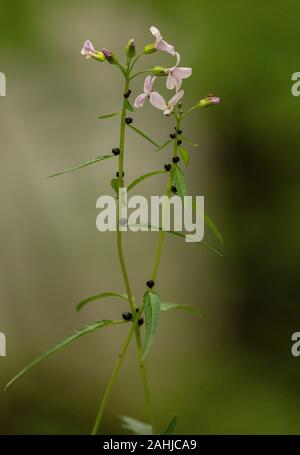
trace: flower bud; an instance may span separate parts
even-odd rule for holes
[[[111,64],[117,64],[118,62],[118,61],[114,55],[111,51],[103,47],[102,52],[104,55],[106,60]]]
[[[104,53],[99,51],[95,51],[93,55],[92,56],[93,59],[100,62],[104,62],[105,61],[105,57]]]
[[[151,43],[144,46],[144,54],[150,54],[156,52],[157,50],[154,43]]]
[[[156,76],[164,76],[168,74],[168,70],[166,68],[158,66],[154,66],[151,70],[152,74],[154,74]]]
[[[209,96],[199,101],[198,106],[202,108],[205,108],[210,106],[219,104],[220,102],[220,98],[216,96],[210,95]]]
[[[127,56],[127,57],[131,58],[135,56],[136,54],[136,50],[134,42],[134,39],[130,39],[127,44],[125,48],[125,52]]]

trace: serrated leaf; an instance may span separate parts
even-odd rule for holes
[[[191,305],[179,304],[174,303],[170,303],[162,302],[161,305],[161,311],[168,311],[174,309],[182,310],[195,313],[199,313],[201,314],[200,310],[198,308]]]
[[[120,421],[121,420],[123,428],[132,432],[137,435],[153,435],[153,430],[151,425],[134,418],[127,416],[119,416]]]
[[[83,300],[76,306],[76,310],[79,311],[87,304],[90,302],[104,298],[109,297],[118,297],[125,300],[129,300],[128,299],[127,295],[119,293],[113,292],[105,292],[95,295],[91,296]]]
[[[176,165],[172,167],[172,179],[173,183],[176,187],[178,194],[183,200],[185,195],[187,195],[187,191],[186,186],[184,175],[181,169]]]
[[[158,294],[154,292],[148,291],[144,295],[144,311],[146,327],[146,331],[144,343],[143,348],[142,358],[144,361],[149,352],[157,331],[159,321],[160,309],[160,299]]]
[[[39,356],[31,362],[24,368],[15,376],[8,382],[4,389],[5,391],[9,387],[29,370],[50,356],[73,342],[82,336],[86,334],[94,331],[108,325],[115,324],[119,324],[124,321],[102,320],[101,321],[97,321],[82,328],[76,331],[72,334],[67,337]]]
[[[171,420],[165,431],[161,434],[166,435],[172,435],[174,432],[175,428],[177,424],[177,416],[174,416]]]
[[[166,171],[165,171],[159,170],[161,171],[156,171],[150,172],[140,176],[134,180],[128,185],[127,190],[128,191],[129,191],[138,184],[142,181],[152,176],[154,176],[160,174],[164,174],[168,172]]]
[[[116,113],[112,113],[99,116],[98,119],[106,119],[121,115],[121,113],[119,112],[114,112]]]
[[[74,167],[68,169],[51,175],[45,178],[50,178],[65,174],[79,169],[96,163],[114,157],[114,155],[103,155],[105,156],[100,156],[88,161],[84,163],[82,163]]]
[[[127,110],[131,112],[134,112],[134,110],[129,100],[127,99],[125,100],[126,108]]]
[[[142,131],[134,126],[130,124],[128,126],[134,131],[145,139],[152,144],[157,147],[159,147],[159,144],[158,144],[148,136]]]
[[[161,151],[162,150],[166,147],[172,142],[173,142],[173,139],[170,139],[168,140],[155,150],[155,152]]]
[[[185,147],[181,146],[179,148],[179,153],[186,167],[187,165],[188,167],[189,161],[190,163],[190,158],[189,153]]]
[[[118,197],[119,194],[119,187],[120,183],[118,178],[113,178],[111,181],[111,186],[116,193]]]

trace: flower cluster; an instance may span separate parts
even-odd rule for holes
[[[176,57],[176,64],[172,67],[171,67],[162,72],[167,77],[166,84],[167,89],[171,90],[175,89],[175,94],[167,103],[161,94],[152,90],[156,77],[147,76],[144,83],[144,92],[135,99],[134,106],[138,108],[142,107],[146,99],[148,98],[153,106],[158,109],[163,111],[164,115],[170,115],[176,105],[184,95],[184,91],[180,90],[182,82],[182,80],[188,78],[192,73],[192,68],[183,67],[179,67],[180,59],[180,54],[174,50],[175,47],[164,41],[159,30],[155,27],[151,25],[150,31],[157,40],[154,44],[155,50],[160,50],[168,53]],[[149,45],[145,48],[149,49]]]
[[[163,38],[160,32],[155,26],[151,26],[150,31],[155,38],[155,42],[144,46],[144,54],[149,54],[158,50],[169,54],[176,57],[176,64],[169,68],[154,67],[150,71],[154,76],[148,75],[145,79],[143,93],[137,96],[134,102],[134,107],[137,108],[143,107],[147,98],[150,102],[155,108],[163,111],[164,115],[170,115],[174,108],[184,95],[184,90],[180,90],[183,80],[191,76],[192,72],[192,68],[179,66],[180,60],[180,53],[176,52],[174,46],[166,42]],[[105,48],[100,51],[96,51],[91,41],[86,40],[80,53],[87,59],[93,58],[101,62],[106,60],[112,63],[116,63],[114,56]],[[153,86],[157,76],[166,76],[166,87],[170,90],[175,90],[175,95],[167,102],[161,94],[153,90]],[[133,39],[129,41],[128,47],[128,51],[134,49]]]

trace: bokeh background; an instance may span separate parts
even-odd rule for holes
[[[15,2],[0,0],[0,70],[7,75],[7,96],[0,99],[1,189],[0,330],[7,336],[7,357],[0,359],[1,386],[32,358],[78,327],[96,319],[119,318],[126,305],[115,300],[95,302],[77,315],[74,305],[88,295],[107,290],[124,291],[116,254],[115,233],[100,234],[95,228],[97,196],[111,192],[109,183],[116,170],[111,160],[53,180],[44,180],[46,175],[111,150],[117,143],[119,120],[98,121],[96,115],[119,110],[123,85],[119,73],[110,65],[84,61],[79,53],[84,40],[90,38],[98,48],[108,47],[121,57],[128,38],[135,37],[138,48],[151,41],[149,26],[156,25],[181,53],[183,66],[193,66],[193,76],[184,83],[187,104],[192,104],[211,91],[222,97],[222,104],[216,108],[194,113],[185,131],[201,147],[191,150],[192,164],[187,171],[189,193],[205,196],[206,208],[221,230],[225,239],[223,259],[197,245],[186,244],[177,238],[168,238],[162,259],[158,284],[163,300],[197,305],[208,317],[199,318],[187,313],[171,312],[162,315],[160,328],[148,362],[148,368],[156,417],[162,429],[174,414],[179,416],[177,432],[182,434],[275,433],[298,433],[300,423],[300,360],[291,356],[291,336],[300,326],[299,293],[300,220],[299,215],[299,119],[300,99],[291,97],[291,74],[300,70],[299,49],[299,3],[291,0],[266,2],[245,0],[210,1],[206,0],[169,1],[55,0]],[[90,431],[102,393],[128,327],[107,328],[83,338],[36,368],[8,391],[0,393],[0,434],[84,434]],[[146,416],[134,348],[132,346],[110,400],[102,430],[106,433],[123,433],[116,416],[126,414],[144,420]],[[140,300],[151,269],[157,236],[154,232],[125,235],[125,252],[136,298]],[[129,180],[148,170],[159,169],[168,160],[169,150],[154,155],[153,147],[128,131],[125,173]],[[162,120],[161,113],[148,106],[134,114],[136,125],[142,127],[159,142],[165,141],[172,124]],[[155,177],[138,188],[147,195],[164,192],[165,178]],[[144,59],[145,66],[161,63],[171,66],[171,56],[155,54]],[[143,81],[139,78],[133,86],[133,95],[139,94]],[[218,246],[208,231],[207,240]]]

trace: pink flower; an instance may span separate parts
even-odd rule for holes
[[[150,31],[152,34],[156,39],[156,41],[154,45],[156,49],[166,52],[172,55],[176,55],[175,54],[174,46],[173,46],[169,44],[165,41],[163,39],[160,32],[155,26],[151,26],[150,29]]]
[[[91,41],[90,40],[86,40],[81,50],[81,55],[85,56],[86,59],[90,59],[91,57],[95,56],[96,52],[96,51]]]
[[[138,108],[143,107],[143,106],[145,102],[146,98],[150,98],[154,81],[155,81],[156,77],[151,78],[150,74],[149,76],[146,77],[144,83],[144,92],[137,96],[137,97],[134,102],[134,107]]]
[[[156,108],[160,110],[163,110],[164,115],[170,115],[176,105],[184,95],[184,90],[181,90],[178,92],[167,102],[165,100],[158,92],[152,92],[150,96],[150,101],[152,105]]]
[[[175,88],[177,93],[180,88],[182,83],[182,80],[187,78],[191,76],[192,72],[192,68],[182,67],[178,67],[178,66],[180,62],[180,55],[176,51],[175,55],[177,60],[176,65],[168,70],[168,75],[166,83],[166,87],[171,90]]]
[[[212,94],[210,94],[205,98],[200,100],[198,104],[200,108],[204,107],[208,107],[213,105],[217,105],[221,103],[220,97],[216,96]]]
[[[220,97],[216,96],[210,96],[210,98],[211,104],[216,105],[216,104],[220,104]]]
[[[105,61],[105,57],[103,53],[99,51],[96,51],[91,41],[90,40],[86,40],[81,50],[81,55],[83,55],[86,59],[90,59],[92,58],[100,62],[101,62]]]

